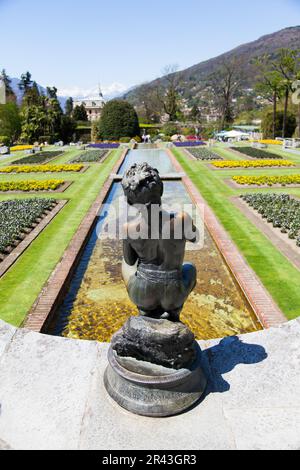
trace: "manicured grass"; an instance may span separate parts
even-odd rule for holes
[[[300,197],[300,189],[296,188],[260,189],[233,189],[224,184],[224,178],[229,178],[234,175],[260,175],[259,170],[226,170],[214,171],[208,167],[206,163],[188,160],[179,149],[174,149],[173,153],[181,164],[186,172],[230,235],[249,264],[256,273],[288,319],[292,319],[300,316],[300,273],[249,220],[241,212],[230,199],[231,196],[239,195],[245,192],[262,192],[269,191],[293,194]],[[297,173],[297,168],[285,170],[281,169],[264,170],[264,174],[276,175]],[[234,158],[234,154],[219,146],[213,149],[223,156]],[[300,157],[292,155],[291,160],[300,162]]]
[[[105,181],[123,151],[119,149],[112,152],[103,164],[91,166],[85,173],[77,174],[59,173],[58,177],[67,181],[75,181],[66,192],[54,194],[55,199],[68,199],[69,202],[19,259],[15,265],[0,280],[0,318],[16,326],[21,325],[39,293],[60,259],[88,210],[98,195]],[[75,157],[82,152],[78,150],[65,151],[63,156],[57,159],[56,163],[64,163]],[[34,179],[39,180],[48,179],[48,175],[35,174]],[[12,181],[24,178],[24,175],[9,175]],[[13,197],[13,199],[35,197],[21,194]],[[0,200],[12,199],[12,195],[1,195]],[[38,197],[50,197],[46,193]],[[28,178],[33,179],[33,175],[31,174]],[[57,173],[51,174],[55,178]]]

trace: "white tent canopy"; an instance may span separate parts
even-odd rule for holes
[[[247,135],[249,134],[238,131],[232,130],[228,132],[227,132],[224,134],[222,134],[226,137],[231,138],[236,138],[244,136],[249,136]]]
[[[248,133],[243,132],[235,130],[230,130],[232,131],[223,131],[219,133],[215,136],[220,137],[227,139],[240,139],[243,137],[250,137]]]

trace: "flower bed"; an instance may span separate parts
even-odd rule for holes
[[[281,186],[296,184],[300,184],[300,175],[294,175],[272,176],[263,175],[261,176],[233,176],[233,180],[238,184],[243,185],[268,185],[270,186],[278,184],[283,185]]]
[[[258,193],[256,194],[248,194],[241,196],[243,200],[263,217],[267,222],[272,223],[274,228],[279,228],[282,233],[287,233],[290,239],[295,239],[298,247],[300,247],[300,201],[293,199],[289,194],[262,194]]]
[[[80,164],[63,164],[61,165],[32,165],[28,166],[24,165],[18,166],[12,166],[0,167],[0,173],[25,173],[46,172],[58,172],[56,173],[65,172],[79,172],[83,169],[84,165]]]
[[[283,142],[281,141],[270,139],[264,139],[262,140],[255,140],[252,142],[257,142],[262,144],[271,145],[281,145],[282,147]]]
[[[89,163],[98,162],[100,161],[106,156],[107,152],[106,150],[90,150],[85,152],[79,156],[72,159],[70,163]]]
[[[115,149],[119,148],[120,144],[118,143],[100,143],[98,144],[92,144],[88,145],[88,148],[103,149]]]
[[[0,202],[0,254],[6,255],[9,251],[9,247],[14,247],[32,230],[33,224],[37,223],[42,216],[52,209],[58,203],[53,199],[39,198],[41,199],[33,198],[32,199],[14,200]],[[0,263],[4,257],[5,256],[0,256]]]
[[[33,145],[16,145],[18,146],[14,146],[10,148],[11,153],[12,152],[19,151],[31,150],[33,147]]]
[[[46,180],[38,181],[34,180],[18,181],[0,181],[0,192],[13,191],[46,191],[50,190],[54,191],[63,184],[64,184],[64,180],[56,180]]]
[[[50,152],[51,151],[46,151],[41,153],[35,154],[19,159],[12,162],[14,165],[23,164],[40,164],[47,163],[48,161],[53,159],[59,156],[63,155],[64,152],[60,151],[56,151]]]
[[[258,148],[250,147],[231,147],[231,149],[238,152],[253,158],[262,159],[282,159],[282,157],[270,152],[267,152]]]
[[[279,160],[242,160],[239,161],[229,160],[214,162],[211,163],[214,167],[223,169],[226,168],[246,168],[269,167],[290,167],[295,166],[293,162],[286,160]]]
[[[196,147],[200,146],[205,145],[205,143],[201,141],[188,141],[186,142],[174,142],[174,145],[177,147]]]
[[[202,161],[211,160],[223,160],[223,158],[217,154],[213,152],[210,149],[203,147],[199,148],[191,149],[189,151],[193,156],[199,160],[204,160]]]

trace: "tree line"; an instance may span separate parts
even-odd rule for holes
[[[5,85],[6,104],[0,104],[0,134],[2,143],[11,144],[16,141],[20,141],[28,143],[41,142],[46,142],[51,143],[58,140],[62,140],[67,143],[72,140],[76,131],[77,121],[87,121],[87,114],[84,106],[73,107],[73,99],[69,97],[66,102],[65,111],[64,113],[58,99],[56,87],[47,87],[45,92],[39,88],[36,82],[32,80],[30,72],[22,74],[18,86],[22,96],[21,102],[19,103],[12,87],[12,81],[4,69],[0,75]]]

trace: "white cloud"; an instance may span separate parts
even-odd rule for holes
[[[68,88],[62,88],[58,90],[58,95],[67,97],[70,96],[74,98],[87,99],[94,99],[98,97],[99,93],[98,84],[90,88],[83,88],[75,86]],[[128,88],[126,85],[116,82],[110,84],[105,86],[101,86],[102,92],[105,98],[109,98],[113,97],[126,91]]]

